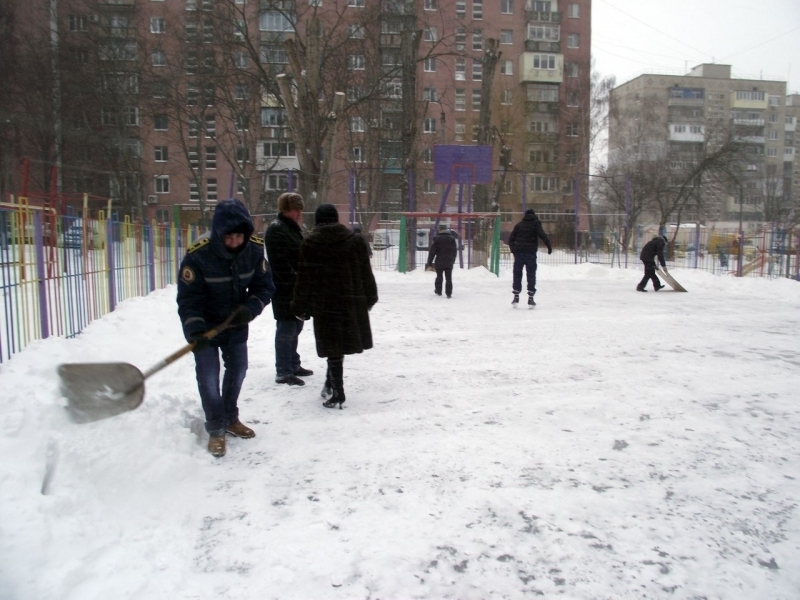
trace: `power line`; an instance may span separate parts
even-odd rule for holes
[[[798,25],[789,30],[777,35],[751,47],[732,54],[726,56],[719,60],[726,60],[732,57],[734,57],[754,49],[758,48],[783,36],[793,32],[800,29],[800,25]]]

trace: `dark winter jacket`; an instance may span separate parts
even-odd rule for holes
[[[536,253],[538,249],[538,242],[540,238],[547,247],[549,252],[552,252],[552,247],[549,238],[542,228],[541,222],[532,210],[529,209],[525,214],[522,221],[516,224],[510,235],[508,244],[510,250],[513,254],[524,253]]]
[[[313,317],[317,352],[320,357],[332,357],[358,353],[373,346],[368,310],[378,301],[377,288],[364,242],[340,223],[319,226],[306,238],[301,246],[297,280],[292,303],[294,314],[301,317]]]
[[[453,267],[457,256],[457,244],[455,239],[451,233],[446,231],[441,231],[434,236],[429,253],[427,261],[427,265],[433,265],[438,269],[448,269]]]
[[[252,236],[253,228],[247,208],[237,200],[227,200],[219,203],[215,210],[211,232],[205,235],[189,248],[181,263],[177,297],[178,309],[186,339],[209,330],[220,324],[240,305],[246,305],[254,317],[259,315],[270,300],[275,291],[270,270],[264,257],[263,242],[259,237]],[[218,346],[246,341],[248,337],[248,325],[242,325],[220,334],[211,344]],[[223,238],[225,233],[246,226],[244,246],[235,252],[230,251],[224,246]]]
[[[644,245],[640,254],[640,260],[647,262],[654,261],[657,257],[662,267],[666,266],[665,255],[666,242],[662,236],[655,237]]]
[[[296,280],[297,268],[299,256],[299,249],[303,239],[302,231],[299,225],[289,217],[279,214],[277,218],[269,224],[264,236],[264,242],[276,289],[275,296],[273,300],[273,312],[275,320],[294,320],[295,316],[292,311],[290,305]]]

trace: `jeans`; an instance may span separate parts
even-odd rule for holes
[[[447,296],[451,296],[453,287],[452,284],[452,267],[450,268],[436,268],[436,278],[434,283],[435,289],[435,293],[440,295],[442,292],[442,280],[444,274],[445,284],[445,292]]]
[[[648,281],[652,280],[654,289],[658,290],[662,286],[660,281],[656,274],[656,265],[655,261],[643,261],[644,267],[644,276],[637,287],[644,289]]]
[[[210,436],[217,437],[224,435],[227,426],[238,419],[238,399],[248,365],[248,351],[246,341],[220,348],[212,346],[198,352],[194,352],[196,367],[196,377],[206,421],[205,427]],[[220,394],[220,349],[225,370]]]
[[[536,293],[536,278],[537,262],[536,253],[530,252],[519,252],[514,255],[512,293],[519,294],[521,290],[523,266],[525,268],[527,277],[527,290],[529,295],[532,296]]]
[[[281,377],[292,375],[301,365],[301,359],[297,352],[298,338],[304,326],[304,321],[297,319],[291,320],[276,320],[275,347],[276,371],[277,377]]]

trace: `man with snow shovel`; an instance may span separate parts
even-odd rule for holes
[[[218,203],[214,213],[211,232],[203,236],[189,248],[181,264],[177,298],[178,310],[186,340],[193,342],[197,381],[206,421],[204,426],[209,434],[208,450],[215,457],[223,457],[226,451],[225,437],[226,432],[241,438],[252,438],[256,433],[240,421],[237,402],[248,364],[248,323],[262,312],[275,293],[271,272],[264,256],[263,240],[253,235],[254,228],[248,210],[240,201],[233,199]],[[203,334],[223,323],[231,314],[233,318],[229,327],[210,340]],[[225,370],[220,391],[220,349]]]

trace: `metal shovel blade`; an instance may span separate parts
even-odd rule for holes
[[[61,380],[61,392],[68,402],[67,409],[69,416],[76,423],[86,423],[110,417],[135,409],[142,403],[144,395],[144,376],[138,368],[127,363],[77,363],[60,365],[57,370]]]

